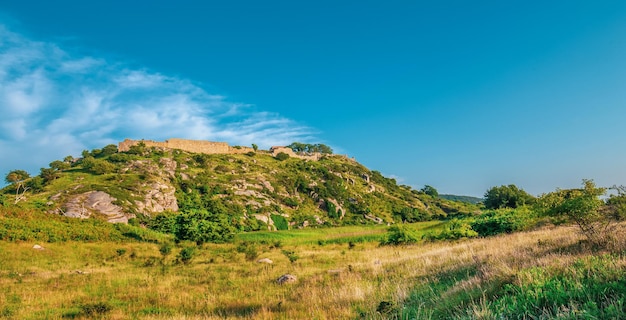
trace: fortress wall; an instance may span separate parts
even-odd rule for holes
[[[216,142],[193,140],[189,140],[174,138],[171,139],[167,140],[166,139],[164,147],[172,149],[178,149],[182,150],[196,153],[217,154],[225,154],[230,153],[230,147],[227,143],[223,142]]]
[[[241,147],[234,148],[236,147],[228,147],[230,148],[228,153],[233,154],[244,154],[250,152],[255,152],[253,148],[240,146]]]
[[[136,140],[126,139],[118,144],[118,150],[121,152],[129,151],[130,147],[138,144],[142,142],[148,147],[155,147],[171,149],[177,149],[194,153],[217,154],[242,154],[255,151],[250,147],[241,147],[235,148],[230,146],[225,142],[216,142],[197,140],[193,140],[174,138],[172,138],[163,142],[159,142],[150,140]]]
[[[130,147],[138,144],[142,142],[148,147],[156,147],[170,149],[177,149],[194,153],[215,154],[244,154],[250,152],[254,152],[254,148],[241,146],[236,148],[230,146],[225,142],[216,142],[197,140],[191,140],[175,138],[171,138],[171,139],[161,142],[149,140],[136,140],[126,139],[118,144],[118,150],[122,152],[130,151]],[[291,148],[279,146],[281,147],[273,147],[269,150],[274,157],[281,152],[285,153],[292,157],[301,159],[317,161],[321,158],[321,153],[299,154],[295,153]]]

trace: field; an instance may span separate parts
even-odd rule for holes
[[[612,250],[600,251],[586,244],[574,227],[550,228],[480,239],[425,243],[409,246],[379,246],[387,228],[370,226],[242,234],[232,244],[207,244],[196,248],[189,260],[181,260],[181,250],[193,246],[184,242],[165,250],[162,244],[130,241],[37,243],[0,241],[0,317],[11,319],[357,319],[446,319],[553,318],[582,319],[626,317],[626,258],[623,253],[624,243],[617,242]],[[275,282],[283,273],[297,276],[296,283],[279,285]],[[440,227],[434,222],[411,225],[419,232]],[[258,263],[261,258],[272,259],[272,264]],[[43,245],[43,250],[32,249],[35,244]]]

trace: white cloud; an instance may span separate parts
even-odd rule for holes
[[[274,113],[256,111],[252,105],[232,102],[222,95],[210,93],[190,81],[142,69],[133,69],[119,62],[112,63],[100,57],[76,56],[52,43],[31,40],[0,25],[0,125],[0,175],[16,168],[25,169],[35,173],[50,162],[68,155],[79,155],[83,149],[97,148],[128,138],[162,140],[172,137],[221,141],[242,145],[257,144],[262,147],[310,140],[311,129]]]

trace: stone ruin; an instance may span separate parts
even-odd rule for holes
[[[118,150],[121,152],[129,151],[131,147],[143,142],[146,147],[155,147],[167,149],[176,149],[195,153],[212,154],[244,154],[250,152],[254,152],[254,149],[250,147],[238,146],[234,147],[225,142],[216,142],[200,140],[192,140],[175,138],[171,138],[162,142],[150,140],[136,140],[126,139],[118,144]],[[290,148],[282,146],[274,146],[270,148],[269,153],[275,157],[280,153],[285,153],[294,158],[317,161],[321,158],[322,154],[318,153],[296,153]]]

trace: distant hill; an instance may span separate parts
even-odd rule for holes
[[[440,194],[439,197],[445,199],[453,201],[463,202],[473,204],[477,204],[482,202],[484,200],[481,198],[469,196],[456,195],[448,194]]]

